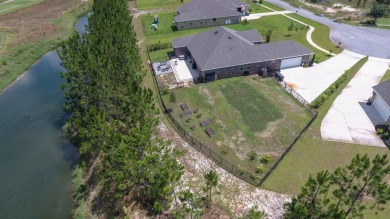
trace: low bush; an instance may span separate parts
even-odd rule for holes
[[[266,164],[271,160],[271,156],[267,154],[265,156],[264,154],[260,160],[260,164],[261,163],[265,165]]]
[[[260,165],[258,167],[257,165],[255,172],[258,174],[260,174],[264,172],[264,167]]]
[[[165,43],[161,43],[159,40],[158,43],[154,44],[152,44],[148,46],[147,47],[148,52],[161,50],[169,48],[171,48],[171,44],[169,42]]]
[[[245,25],[249,24],[248,20],[246,18],[242,20],[241,23],[241,24]]]
[[[253,151],[252,151],[248,153],[247,156],[247,157],[249,161],[253,161],[257,159],[258,157],[258,155]]]
[[[330,86],[318,97],[315,99],[311,105],[312,107],[317,109],[335,92],[336,92],[340,85],[344,83],[347,78],[347,76],[349,72],[349,70],[348,70],[341,76]]]

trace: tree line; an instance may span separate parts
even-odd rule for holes
[[[177,152],[170,147],[170,142],[155,136],[159,112],[155,105],[153,91],[141,85],[146,72],[142,68],[135,32],[132,27],[132,19],[128,10],[128,0],[95,0],[92,9],[92,15],[90,15],[87,30],[88,34],[79,35],[76,31],[58,50],[63,66],[67,71],[61,74],[65,81],[61,88],[65,91],[66,102],[63,108],[73,114],[66,124],[65,132],[70,141],[78,146],[81,156],[81,162],[87,169],[93,162],[98,163],[96,175],[98,180],[96,184],[101,188],[101,199],[113,215],[120,215],[129,197],[134,198],[155,212],[160,212],[169,207],[173,199],[173,192],[175,184],[179,181],[183,173],[183,168],[176,160]]]

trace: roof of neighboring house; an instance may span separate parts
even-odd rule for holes
[[[373,87],[373,90],[383,99],[386,104],[390,107],[390,80],[385,81]]]
[[[262,36],[256,31],[258,36],[255,36],[255,32],[242,31],[245,33],[243,34],[234,30],[224,27],[217,27],[217,28],[210,30],[188,37],[184,40],[179,38],[172,41],[173,48],[183,47],[184,43],[183,43],[186,39],[187,47],[198,66],[202,71],[227,67],[280,59],[292,57],[297,57],[305,55],[313,54],[313,52],[293,41],[286,41],[255,45],[252,40],[254,39],[258,39]]]
[[[242,6],[246,4],[238,0],[192,0],[192,1],[183,5],[177,9],[180,14],[174,17],[176,22],[180,22],[198,20],[216,18],[226,17],[241,16],[241,13],[237,11],[237,8]]]

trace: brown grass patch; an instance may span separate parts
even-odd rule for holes
[[[81,4],[82,4],[82,0],[48,0],[41,3],[0,16],[0,29],[12,35],[12,39],[8,43],[7,47],[11,47],[15,45],[27,44],[46,38],[52,37],[59,33],[53,23],[53,21],[61,16],[66,11],[75,8]],[[0,51],[1,55],[4,51]]]

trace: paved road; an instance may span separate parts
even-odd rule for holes
[[[335,44],[342,43],[341,46],[345,49],[361,54],[377,57],[390,59],[390,30],[386,30],[382,29],[374,28],[361,27],[338,23],[331,20],[325,17],[321,17],[313,14],[313,13],[303,9],[297,8],[292,6],[287,3],[280,0],[266,0],[269,2],[276,5],[293,12],[298,11],[298,14],[302,16],[318,22],[323,24],[329,26],[331,30],[330,38]]]
[[[389,59],[370,58],[349,83],[339,96],[335,100],[322,122],[321,127],[321,135],[324,140],[338,141],[368,145],[386,147],[376,134],[374,125],[384,124],[383,120],[377,112],[372,106],[366,105],[367,100],[372,94],[372,86],[377,84],[385,73],[390,63]]]

